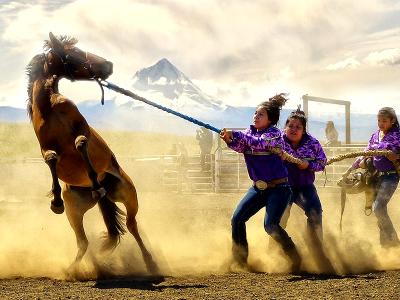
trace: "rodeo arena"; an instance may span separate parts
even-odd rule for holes
[[[33,129],[31,136],[37,143],[37,157],[1,157],[2,180],[0,208],[1,219],[0,299],[339,299],[397,299],[400,291],[400,244],[395,231],[400,225],[397,190],[386,203],[383,211],[391,217],[383,222],[375,214],[373,178],[399,173],[399,160],[391,159],[393,171],[379,171],[354,167],[355,161],[360,158],[390,157],[397,154],[389,149],[367,149],[368,142],[351,143],[352,130],[357,130],[357,124],[351,124],[351,101],[303,95],[301,109],[308,120],[310,102],[344,107],[345,134],[340,141],[334,127],[320,143],[326,157],[321,171],[315,171],[314,185],[323,209],[318,229],[313,228],[314,214],[307,210],[307,199],[300,197],[304,203],[290,206],[276,224],[269,224],[278,208],[269,203],[263,203],[257,208],[237,207],[244,196],[250,197],[249,187],[262,196],[284,181],[251,180],[244,152],[236,151],[227,145],[237,137],[236,132],[245,132],[246,128],[219,128],[155,103],[107,81],[113,71],[111,63],[100,57],[76,48],[74,40],[56,37],[51,33],[44,52],[34,57],[28,67],[28,111]],[[198,126],[197,134],[189,151],[183,140],[166,145],[159,154],[128,155],[115,152],[102,133],[91,127],[66,95],[59,94],[57,85],[60,78],[97,81],[103,92],[105,88],[147,104]],[[249,147],[252,156],[267,154],[296,165],[305,164],[303,160],[279,147],[260,151]],[[386,241],[380,232],[387,227],[394,227]],[[266,164],[263,172],[278,172],[278,167]],[[2,141],[4,147],[16,137],[10,136]],[[249,213],[238,222],[235,218],[239,213]],[[163,139],[157,134],[153,134],[153,139]]]

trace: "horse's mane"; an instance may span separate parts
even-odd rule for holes
[[[74,46],[78,41],[76,38],[69,36],[62,35],[58,37],[58,39],[64,46],[68,48]],[[43,49],[46,51],[51,49],[52,48],[51,43],[49,40],[45,40],[44,42]]]
[[[28,77],[28,83],[27,90],[28,94],[27,107],[27,112],[31,120],[32,120],[32,95],[33,83],[35,79],[39,76],[43,74],[43,68],[45,60],[45,54],[39,54],[35,56],[34,56],[26,68],[26,73]]]
[[[33,83],[37,77],[43,74],[43,68],[45,61],[45,53],[34,56],[26,68],[26,73],[28,77],[28,83],[27,90],[28,94],[27,107],[27,113],[32,121],[32,95]],[[69,48],[74,46],[78,41],[76,38],[62,35],[58,37],[59,41],[64,45],[62,46]],[[45,51],[49,51],[52,48],[50,40],[45,40],[44,43],[43,48]]]

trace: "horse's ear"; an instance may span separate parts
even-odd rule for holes
[[[55,52],[62,56],[64,56],[64,47],[62,43],[50,32],[49,35],[52,48]]]

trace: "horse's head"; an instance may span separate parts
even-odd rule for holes
[[[75,46],[77,40],[72,38],[72,39],[65,38],[57,39],[50,31],[49,35],[50,39],[47,43],[47,47],[49,50],[46,56],[46,60],[49,72],[60,77],[65,77],[71,80],[94,80],[105,79],[111,75],[113,71],[113,64],[105,59],[94,54],[87,52],[81,50]]]

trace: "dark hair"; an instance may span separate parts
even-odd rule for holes
[[[280,93],[268,99],[268,101],[265,101],[261,103],[257,106],[257,108],[261,108],[265,110],[267,112],[268,118],[271,123],[271,125],[275,125],[277,124],[279,120],[281,107],[288,101],[287,96],[288,94],[284,93]]]
[[[296,119],[300,121],[303,127],[304,131],[306,131],[307,121],[307,119],[305,115],[305,112],[300,109],[300,105],[299,105],[296,110],[291,112],[286,121],[285,126],[286,127],[290,121],[290,120],[295,119]]]
[[[382,107],[378,112],[378,116],[381,115],[384,117],[390,118],[393,122],[394,120],[394,126],[398,128],[400,127],[399,124],[398,119],[396,113],[394,109],[390,107]]]

